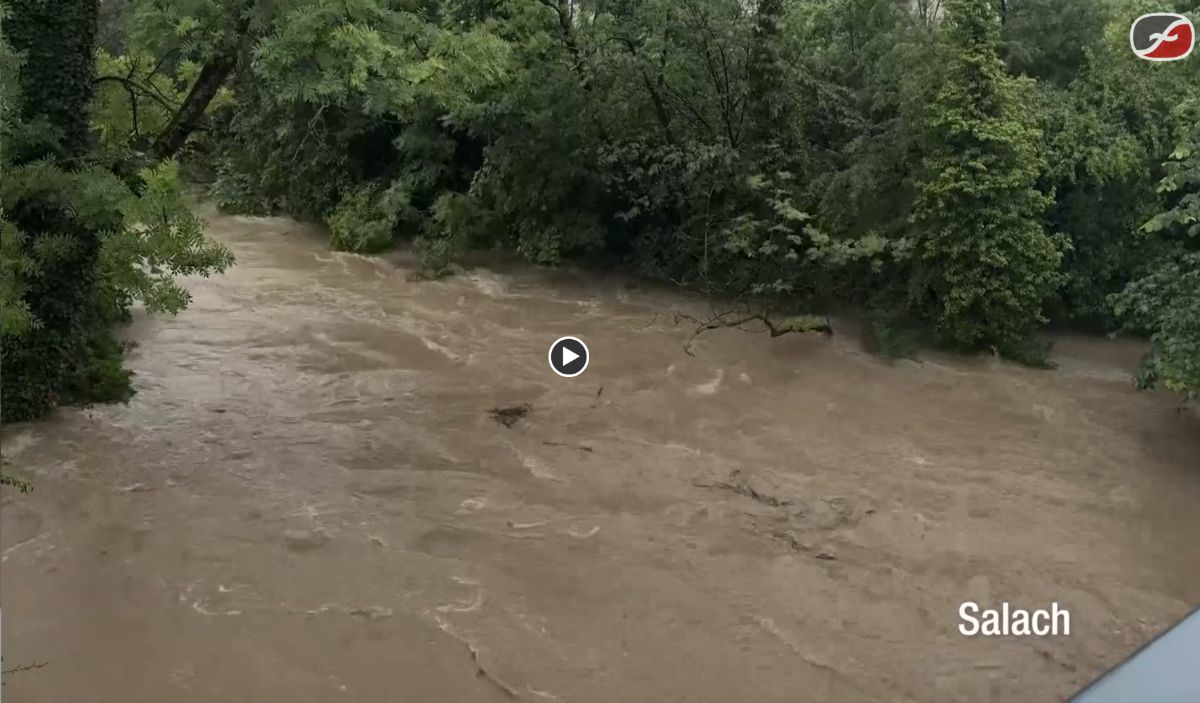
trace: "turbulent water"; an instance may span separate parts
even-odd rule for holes
[[[704,315],[704,305],[681,295],[615,279],[496,266],[440,282],[410,282],[407,262],[329,253],[320,232],[288,220],[235,218],[208,213],[212,235],[234,248],[239,264],[225,276],[189,281],[195,302],[177,319],[138,318],[130,330],[139,393],[129,405],[62,411],[47,422],[3,430],[5,470],[35,483],[32,495],[3,494],[3,668],[44,666],[5,675],[5,701],[149,703],[391,701],[463,703],[512,700],[562,702],[1026,701],[1062,699],[1200,602],[1200,429],[1169,394],[1137,392],[1128,381],[1139,349],[1104,340],[1060,339],[1057,371],[1037,371],[988,360],[942,358],[890,364],[863,353],[849,329],[827,338],[723,329],[702,334],[685,350],[695,324],[675,324],[674,311]],[[1072,634],[1056,638],[964,638],[956,630],[963,601],[1069,609]],[[547,347],[561,335],[578,335],[591,347],[590,368],[575,380],[556,377],[547,365]],[[507,428],[489,411],[524,404],[531,410]]]

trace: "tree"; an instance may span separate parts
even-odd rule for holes
[[[4,419],[35,417],[53,405],[72,374],[93,351],[93,302],[96,298],[100,239],[79,216],[53,197],[65,183],[56,176],[84,155],[88,138],[87,107],[93,93],[93,56],[98,0],[74,0],[52,3],[41,0],[10,0],[3,24],[4,35],[23,60],[16,86],[6,91],[10,99],[19,99],[19,116],[30,129],[46,136],[41,139],[12,139],[23,136],[11,128],[7,130],[2,207],[7,269],[19,291],[16,300],[23,314],[20,326],[5,329],[2,339],[4,373],[1,379]]]
[[[197,132],[206,129],[210,113],[241,62],[249,59],[243,52],[253,43],[252,31],[273,11],[273,4],[241,0],[179,0],[169,3],[146,0],[115,0],[106,4],[100,38],[101,72],[96,78],[100,92],[108,92],[109,109],[114,111],[118,100],[127,102],[123,109],[129,114],[131,146],[147,155],[146,162],[168,160],[178,155]]]
[[[1041,188],[1055,195],[1047,214],[1047,227],[1066,236],[1070,245],[1064,255],[1063,270],[1065,280],[1051,309],[1054,320],[1105,332],[1119,328],[1108,299],[1132,281],[1147,274],[1172,247],[1168,236],[1138,236],[1138,228],[1164,207],[1155,188],[1164,175],[1163,166],[1179,139],[1170,116],[1177,106],[1200,89],[1200,75],[1185,62],[1166,64],[1143,61],[1128,50],[1129,13],[1115,12],[1112,22],[1085,47],[1083,63],[1065,85],[1041,81],[1039,103],[1030,105],[1040,115],[1050,169],[1043,176]],[[1047,47],[1049,59],[1056,54]]]
[[[946,4],[945,57],[947,69],[943,84],[922,118],[923,170],[911,219],[917,249],[909,302],[920,316],[928,317],[941,337],[961,348],[990,347],[1012,357],[1028,357],[1031,337],[1043,321],[1042,305],[1060,283],[1061,242],[1043,230],[1042,214],[1051,200],[1034,186],[1044,166],[1039,148],[1040,134],[1020,103],[1029,85],[1007,76],[998,57],[999,23],[993,4],[987,0],[949,0]]]
[[[1151,333],[1152,351],[1144,362],[1140,380],[1143,386],[1160,385],[1188,396],[1200,396],[1200,100],[1184,103],[1179,109],[1180,141],[1165,167],[1166,173],[1158,188],[1168,197],[1168,208],[1145,223],[1142,229],[1145,233],[1167,233],[1177,238],[1178,250],[1152,273],[1134,282],[1115,299],[1117,312],[1135,329]]]
[[[1026,75],[1061,86],[1073,80],[1087,62],[1088,52],[1096,50],[1103,43],[1105,25],[1113,9],[1111,3],[1092,0],[997,0],[1003,21],[1001,33],[1001,55],[1010,71],[1019,75]],[[1121,21],[1127,31],[1130,18],[1121,14]]]
[[[19,75],[20,113],[28,121],[42,121],[56,131],[61,155],[66,158],[77,156],[86,148],[88,130],[87,107],[92,95],[94,70],[93,53],[97,29],[99,0],[69,0],[53,3],[42,0],[6,0],[8,7],[3,29],[13,49],[24,57],[24,69]]]
[[[16,0],[2,7],[4,40],[0,42],[0,94],[5,108],[0,119],[0,257],[0,340],[5,374],[0,379],[2,421],[33,419],[60,403],[125,400],[133,393],[129,373],[122,365],[123,348],[114,335],[113,323],[127,316],[130,304],[139,300],[151,311],[176,312],[187,304],[188,294],[173,281],[173,275],[219,271],[232,262],[230,251],[203,238],[199,221],[185,207],[174,162],[130,169],[114,150],[94,150],[90,122],[98,3],[93,0],[58,1]]]
[[[243,38],[251,23],[251,13],[254,8],[254,0],[238,0],[230,3],[216,3],[225,13],[221,16],[230,26],[201,45],[205,50],[203,62],[188,91],[169,123],[159,134],[153,145],[153,153],[158,160],[169,159],[179,152],[189,138],[199,127],[210,104],[219,91],[223,87],[239,61]],[[206,28],[210,29],[215,25],[209,24]]]

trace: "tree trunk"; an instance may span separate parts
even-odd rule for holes
[[[155,157],[160,160],[171,159],[183,146],[189,137],[200,125],[209,104],[223,85],[236,64],[236,55],[232,52],[214,58],[205,64],[183,103],[169,124],[157,138],[153,148]]]
[[[782,0],[760,0],[755,18],[747,76],[748,89],[746,115],[749,124],[743,142],[764,173],[780,170],[794,172],[800,165],[792,162],[801,154],[792,140],[795,116],[792,102],[785,89],[786,81],[780,49],[781,31],[784,9]]]
[[[763,140],[775,131],[782,116],[781,93],[783,89],[778,48],[780,29],[783,11],[782,0],[761,0],[758,6],[753,32],[753,45],[747,72],[749,92],[751,128],[754,139]]]
[[[96,232],[72,210],[61,206],[56,200],[36,192],[4,203],[4,217],[29,238],[16,243],[22,253],[39,259],[37,275],[26,277],[22,298],[37,325],[20,334],[0,333],[0,352],[4,367],[0,380],[0,422],[27,420],[43,415],[53,407],[82,360],[90,357],[88,334],[94,321],[100,240]],[[95,40],[99,6],[97,0],[7,0],[3,31],[12,47],[26,56],[19,75],[21,116],[30,121],[43,121],[56,131],[56,139],[20,144],[12,166],[50,157],[65,170],[76,168],[87,153],[90,135],[88,109],[93,89]],[[34,253],[52,238],[68,238],[71,246],[48,249],[49,256]]]
[[[21,115],[30,120],[43,119],[60,132],[60,156],[68,158],[79,156],[86,150],[89,136],[88,108],[93,92],[94,56],[99,7],[98,0],[12,0],[6,3],[10,13],[4,20],[4,33],[13,48],[26,56],[19,78],[22,101]]]

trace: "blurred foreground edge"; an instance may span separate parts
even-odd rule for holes
[[[1181,621],[1152,640],[1120,664],[1101,676],[1070,699],[1067,703],[1200,703],[1200,608],[1196,608]]]

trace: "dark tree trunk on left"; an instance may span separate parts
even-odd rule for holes
[[[0,334],[0,351],[5,371],[0,377],[0,417],[4,421],[35,419],[56,405],[83,359],[89,358],[89,330],[94,329],[100,240],[97,233],[73,211],[55,202],[33,196],[2,203],[5,218],[29,238],[20,245],[30,252],[38,252],[40,242],[50,237],[69,237],[69,245],[39,259],[39,274],[29,280],[23,298],[38,325],[20,335]],[[14,165],[48,157],[69,171],[78,168],[89,147],[88,107],[93,91],[95,42],[99,6],[97,0],[8,0],[3,32],[14,49],[25,54],[18,82],[21,90],[20,117],[28,121],[45,121],[56,131],[54,140],[15,144]]]
[[[22,95],[22,117],[28,120],[44,119],[61,134],[60,148],[66,157],[77,157],[87,149],[89,128],[88,107],[93,92],[95,42],[98,24],[99,0],[9,0],[9,15],[3,23],[4,35],[15,50],[26,55],[19,82]]]

